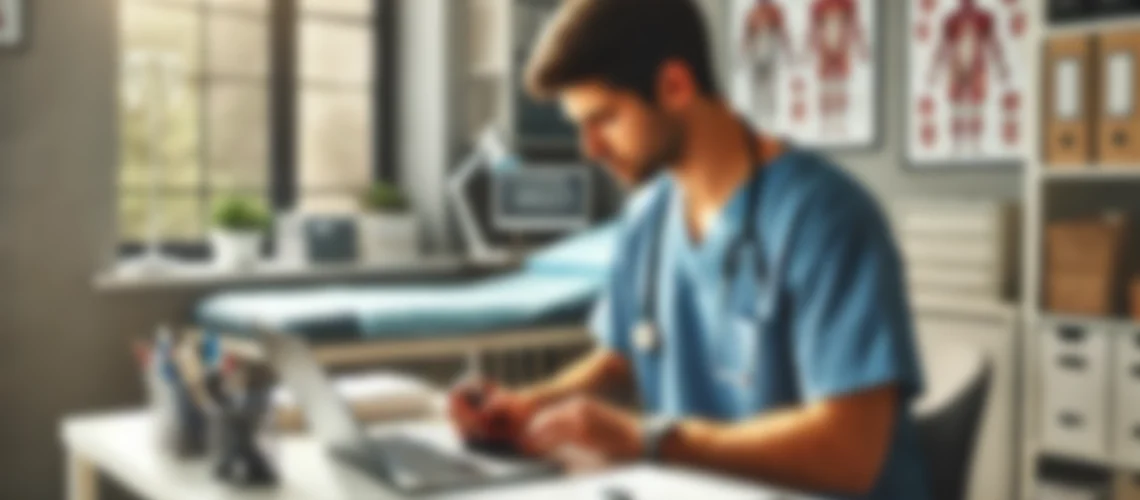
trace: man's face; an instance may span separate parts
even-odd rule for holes
[[[581,152],[589,159],[604,164],[622,182],[630,186],[641,184],[677,160],[682,146],[683,130],[680,119],[660,109],[631,92],[618,90],[598,82],[587,82],[568,87],[561,92],[561,103],[565,113],[579,128]]]

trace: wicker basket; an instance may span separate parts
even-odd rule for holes
[[[1113,215],[1095,219],[1059,222],[1050,225],[1047,230],[1048,250],[1047,261],[1048,287],[1046,291],[1047,306],[1052,311],[1061,313],[1104,316],[1114,314],[1123,282],[1119,279],[1127,222],[1123,216]]]
[[[1113,283],[1111,274],[1070,272],[1054,272],[1050,274],[1047,295],[1048,309],[1057,313],[1087,316],[1105,316],[1113,314]]]

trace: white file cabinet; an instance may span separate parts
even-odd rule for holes
[[[1140,327],[1122,327],[1115,335],[1113,374],[1113,392],[1114,418],[1111,440],[1114,446],[1114,453],[1119,463],[1140,468]]]
[[[1109,446],[1110,384],[1111,350],[1114,346],[1114,332],[1110,327],[1060,321],[1043,324],[1042,367],[1043,392],[1042,437],[1044,446],[1049,450],[1093,457],[1107,457]]]

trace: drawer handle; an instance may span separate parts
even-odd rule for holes
[[[1070,325],[1071,326],[1064,326],[1060,328],[1059,333],[1062,340],[1068,343],[1078,343],[1084,340],[1086,332],[1083,327]]]
[[[1064,355],[1059,358],[1058,364],[1064,368],[1073,371],[1083,371],[1086,367],[1086,360],[1080,356],[1072,355]]]
[[[1134,336],[1134,343],[1136,348],[1140,349],[1140,333],[1139,333]]]
[[[1072,412],[1064,412],[1059,415],[1059,421],[1062,427],[1073,429],[1082,427],[1083,423],[1083,417],[1076,413]]]
[[[1140,424],[1137,425],[1133,427],[1133,437],[1138,440],[1140,440]]]
[[[1140,379],[1140,363],[1132,365],[1132,370],[1131,370],[1133,378]]]

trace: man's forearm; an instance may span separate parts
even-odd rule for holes
[[[550,380],[528,387],[521,392],[537,406],[542,407],[574,395],[583,394],[596,394],[630,382],[631,374],[628,362],[615,352],[599,349],[570,366]]]
[[[859,396],[860,400],[775,412],[752,421],[735,425],[695,420],[682,422],[670,438],[662,444],[662,456],[668,462],[700,467],[764,480],[782,485],[820,491],[850,494],[863,494],[873,487],[885,459],[894,423],[894,390],[878,391]]]

